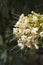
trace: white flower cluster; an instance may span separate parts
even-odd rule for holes
[[[40,48],[38,47],[39,41],[38,42],[39,35],[42,39],[43,35],[43,15],[38,14],[32,11],[31,14],[26,15],[28,16],[24,16],[24,14],[21,15],[15,26],[15,28],[13,28],[13,34],[15,34],[18,39],[18,46],[21,48],[19,49],[23,49],[26,45],[26,47],[33,48],[33,45],[36,49]]]

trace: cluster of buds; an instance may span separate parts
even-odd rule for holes
[[[19,19],[15,25],[15,28],[13,28],[13,34],[15,34],[18,39],[18,46],[21,48],[19,49],[24,49],[25,46],[29,48],[33,48],[33,46],[36,50],[37,49],[39,48],[38,43],[39,45],[39,37],[42,38],[43,38],[43,15],[42,15],[38,13],[38,14],[32,11],[31,14],[26,15],[28,16],[24,16],[24,14],[21,14],[20,18],[19,16]]]

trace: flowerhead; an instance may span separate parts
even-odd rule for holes
[[[15,34],[18,39],[18,46],[21,48],[19,49],[24,49],[25,45],[27,48],[31,48],[35,47],[33,48],[38,49],[39,48],[38,43],[39,45],[39,37],[42,38],[43,38],[43,15],[36,13],[32,11],[31,14],[26,15],[28,16],[24,16],[24,14],[21,15],[19,19],[15,25],[15,28],[13,28],[13,34]],[[43,43],[42,42],[42,44],[43,44]]]

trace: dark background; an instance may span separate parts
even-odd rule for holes
[[[28,53],[25,57],[25,54],[21,59],[20,57],[21,53],[20,51],[19,55],[16,53],[19,48],[18,47],[14,49],[16,50],[13,49],[16,44],[17,46],[17,40],[15,36],[13,34],[13,29],[14,25],[17,21],[18,20],[20,15],[21,15],[23,12],[25,16],[26,15],[32,11],[36,11],[35,12],[43,14],[43,0],[0,0],[0,65],[1,65],[40,65],[38,64],[43,65],[43,56],[42,52],[39,51],[37,54],[38,57],[36,61],[32,62],[34,63],[32,64],[30,60],[30,64],[27,58]],[[42,48],[41,50],[43,51]]]

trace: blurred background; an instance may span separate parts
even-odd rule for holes
[[[0,65],[43,65],[43,49],[39,50],[38,51],[34,53],[34,55],[31,54],[31,55],[28,55],[28,51],[27,50],[25,55],[23,50],[22,52],[17,45],[17,38],[16,38],[14,34],[13,36],[13,28],[15,24],[18,20],[20,15],[21,15],[23,12],[25,16],[26,15],[32,11],[36,11],[35,12],[43,14],[43,0],[0,0]],[[29,53],[30,54],[30,50]],[[35,60],[34,58],[35,56]],[[29,49],[28,48],[28,50],[29,50]],[[31,52],[32,52],[32,51],[31,50]],[[29,59],[28,60],[28,58],[29,58]]]

